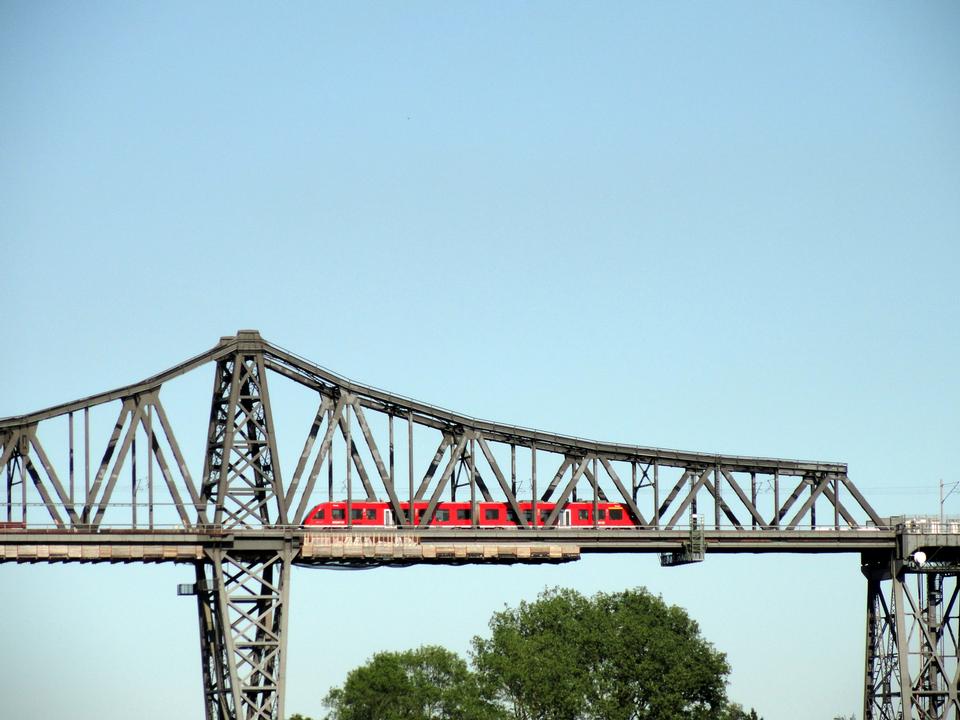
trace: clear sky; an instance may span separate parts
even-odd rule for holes
[[[41,3],[0,0],[0,304],[6,327],[0,379],[0,417],[24,412],[142,379],[245,327],[349,377],[480,417],[599,439],[704,451],[842,461],[881,514],[937,512],[937,480],[960,481],[957,473],[960,222],[960,5],[934,2],[524,3]],[[435,642],[463,651],[494,610],[558,584],[589,592],[644,585],[688,609],[732,663],[731,696],[773,720],[800,720],[861,711],[865,586],[856,556],[715,556],[696,566],[661,570],[654,556],[610,556],[558,567],[377,570],[354,572],[294,571],[287,710],[320,716],[322,694],[373,652]],[[202,716],[195,605],[174,592],[191,574],[184,566],[2,566],[0,716],[115,720]],[[188,459],[200,474],[212,369],[163,396],[201,430],[187,445]],[[302,419],[277,418],[282,466],[289,474],[305,430]],[[947,512],[960,513],[959,492],[947,500]]]

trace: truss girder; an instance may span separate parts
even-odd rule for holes
[[[17,505],[45,507],[44,519],[58,527],[102,527],[112,505],[122,469],[130,463],[137,437],[146,438],[150,463],[158,468],[158,500],[171,504],[181,524],[235,528],[301,524],[312,505],[346,488],[347,501],[380,500],[388,502],[398,525],[413,524],[400,505],[412,499],[429,504],[420,526],[428,524],[439,502],[468,487],[472,502],[505,501],[521,527],[528,527],[518,503],[562,503],[574,499],[620,503],[638,526],[655,530],[685,527],[695,512],[701,524],[720,529],[780,530],[854,528],[882,522],[846,474],[846,465],[692,453],[590,441],[474,419],[349,381],[263,341],[257,333],[243,331],[196,358],[140,384],[25,416],[0,420],[0,464],[25,476],[23,488],[15,480],[7,484],[30,496],[24,504],[7,492],[6,503],[12,516]],[[49,458],[37,434],[37,425],[67,412],[71,420],[71,464],[73,460],[73,414],[112,400],[121,401],[116,421],[84,492],[74,492]],[[162,383],[207,361],[216,365],[205,464],[199,488],[193,481],[159,397]],[[281,479],[267,381],[268,371],[293,380],[313,391],[319,405],[288,484]],[[397,473],[394,422],[407,426],[409,459]],[[428,442],[433,456],[420,468],[421,448]],[[558,524],[560,512],[552,512],[547,524]],[[540,474],[542,491],[534,492]],[[335,471],[332,457],[342,459]],[[326,467],[326,483],[319,482]]]
[[[141,438],[149,462],[151,517],[153,501],[174,508],[183,526],[207,523],[199,494],[159,397],[159,388],[124,399],[99,463],[95,468],[91,465],[88,446],[86,465],[87,487],[75,487],[75,457],[73,419],[71,415],[67,467],[58,470],[40,437],[37,423],[10,428],[0,438],[0,467],[19,466],[24,476],[23,491],[30,487],[37,498],[22,498],[23,522],[52,523],[55,527],[95,531],[102,528],[107,511],[118,506],[130,507],[132,502],[112,503],[122,470],[130,466],[136,471],[135,447],[137,437]],[[154,463],[167,494],[154,497],[152,484]],[[152,522],[139,523],[134,509],[129,520],[120,521],[123,527],[137,528]],[[4,500],[12,520],[14,499],[8,489]],[[43,508],[41,520],[35,515],[27,517],[27,507]],[[60,456],[64,448],[55,448]],[[168,462],[168,452],[173,462]]]
[[[864,566],[868,584],[865,670],[864,719],[869,720],[902,720],[909,717],[924,720],[957,720],[960,716],[960,609],[958,605],[960,564],[928,568],[898,561],[895,555],[887,562],[873,562]]]
[[[533,516],[550,531],[564,522],[564,506],[571,501],[593,503],[593,524],[598,527],[599,503],[618,503],[638,528],[655,533],[680,530],[694,524],[719,530],[783,533],[800,529],[850,530],[883,522],[847,476],[847,465],[679,451],[592,441],[476,419],[347,380],[263,340],[256,331],[241,331],[200,355],[140,383],[26,415],[0,419],[1,511],[7,520],[92,533],[109,528],[154,528],[154,507],[166,503],[175,522],[188,531],[217,534],[300,526],[316,502],[346,499],[348,525],[352,523],[351,503],[370,499],[389,503],[395,525],[427,533],[441,501],[470,498],[472,525],[477,528],[480,502],[505,502],[520,532],[538,532]],[[284,636],[291,553],[211,550],[206,562],[197,565],[198,610],[207,720],[273,720],[282,716]],[[208,362],[215,366],[203,471],[195,483],[159,395],[165,383]],[[267,375],[292,380],[308,390],[317,407],[289,482],[282,477]],[[105,442],[91,445],[90,410],[116,402],[120,403]],[[875,658],[900,635],[876,622],[870,642]],[[949,671],[928,662],[923,671],[942,686]],[[69,433],[45,435],[43,429],[66,418]],[[913,607],[908,596],[884,599],[893,608]],[[419,518],[401,506],[410,501],[427,505]],[[874,617],[885,618],[882,601],[877,600]],[[67,438],[66,446],[52,447],[53,436]],[[146,504],[140,498],[142,475],[146,475]],[[893,677],[877,659],[880,676]]]

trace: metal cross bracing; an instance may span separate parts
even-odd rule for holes
[[[850,480],[844,464],[685,452],[593,441],[480,420],[350,381],[263,340],[256,331],[241,331],[202,354],[142,382],[34,413],[0,420],[0,465],[4,473],[0,560],[32,561],[191,562],[195,565],[207,718],[281,718],[290,564],[296,563],[351,563],[564,561],[586,552],[660,552],[665,565],[701,559],[704,552],[855,552],[896,554],[896,532],[885,524]],[[194,474],[185,459],[191,438],[178,433],[160,395],[167,384],[209,362],[215,369],[202,472]],[[284,426],[285,411],[275,417],[268,385],[279,378],[313,409],[283,473],[279,449],[296,429]],[[317,502],[345,502],[346,526],[334,530],[303,527],[304,520]],[[373,529],[355,523],[354,503],[385,502],[390,511],[388,526]],[[433,524],[442,503],[454,500],[469,504],[467,527],[445,528]],[[618,503],[631,520],[631,528],[601,528],[597,521],[599,503]],[[478,521],[480,503],[502,503],[511,519],[510,527],[482,527]],[[573,501],[592,507],[592,527],[565,528],[564,513]],[[105,414],[118,405],[116,413],[97,436]],[[415,503],[424,511],[414,518],[408,509]]]
[[[242,331],[201,355],[141,383],[27,415],[0,420],[0,461],[7,473],[4,501],[8,520],[63,529],[156,528],[160,526],[238,528],[300,526],[308,510],[319,501],[337,499],[353,502],[380,500],[389,503],[397,527],[428,532],[440,501],[505,502],[516,519],[516,535],[532,530],[527,513],[520,512],[519,502],[530,502],[533,517],[541,504],[545,528],[558,528],[563,507],[571,500],[621,503],[633,522],[637,539],[686,528],[696,514],[710,544],[722,542],[726,531],[744,540],[764,535],[753,549],[764,550],[777,535],[797,546],[854,543],[883,524],[848,476],[846,465],[686,452],[594,441],[479,420],[349,381],[262,340],[255,331]],[[204,464],[199,483],[191,472],[160,395],[163,385],[208,362],[216,366]],[[267,381],[268,374],[293,380],[315,399],[315,409],[296,463],[282,480]],[[98,463],[91,462],[90,414],[116,401],[121,406]],[[66,421],[67,432],[57,439],[57,456],[69,457],[67,472],[51,463],[41,431],[45,425]],[[414,526],[401,505],[412,499],[428,506]],[[129,466],[132,480],[124,492],[121,474]],[[821,533],[842,532],[840,541]]]
[[[863,572],[867,579],[867,629],[864,710],[864,720],[898,720],[904,718],[935,720],[960,718],[960,552],[960,524],[921,520],[904,522],[898,535],[898,552],[864,555]]]

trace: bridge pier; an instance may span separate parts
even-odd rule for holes
[[[862,570],[867,580],[867,609],[865,668],[864,720],[901,720],[905,718],[928,720],[960,720],[960,534],[960,525],[913,519],[898,526],[897,550],[891,554],[864,554]]]
[[[206,720],[281,720],[284,716],[284,694],[290,573],[293,551],[288,547],[276,551],[254,552],[208,550],[209,562],[196,564],[200,643]]]
[[[206,549],[207,562],[196,564],[198,607],[206,720],[283,720],[287,613],[291,564],[294,553],[292,539],[287,532],[279,536]],[[202,524],[212,517],[215,526],[231,532],[287,526],[287,508],[278,464],[261,339],[256,331],[240,331],[236,351],[219,359],[216,368],[201,493],[203,504],[197,520]]]

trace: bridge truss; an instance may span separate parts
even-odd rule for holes
[[[511,562],[561,562],[588,552],[658,552],[664,565],[698,561],[705,552],[861,552],[868,583],[864,718],[958,718],[958,560],[951,555],[953,535],[888,527],[848,478],[846,465],[686,452],[591,441],[475,419],[348,380],[263,340],[256,331],[241,331],[202,354],[143,382],[30,414],[0,420],[0,466],[4,475],[0,503],[0,562],[189,562],[195,566],[196,582],[181,590],[197,597],[206,719],[211,720],[282,720],[290,575],[293,563],[332,564]],[[194,477],[160,395],[167,384],[207,363],[215,367],[201,475]],[[283,476],[268,379],[292,381],[301,403],[312,404],[300,454],[291,474]],[[560,528],[562,507],[572,499],[597,504],[619,502],[633,521],[634,528]],[[303,521],[315,503],[345,500],[347,526],[336,530],[304,528]],[[457,498],[471,504],[471,527],[452,530],[429,526],[441,501]],[[355,502],[387,501],[395,525],[377,530],[353,524]],[[477,523],[480,502],[505,502],[519,525],[515,528],[482,528]],[[532,527],[519,504],[530,502],[533,518],[543,504],[544,527]],[[410,518],[408,501],[427,504],[421,519]],[[931,564],[917,563],[917,550],[926,550]]]

